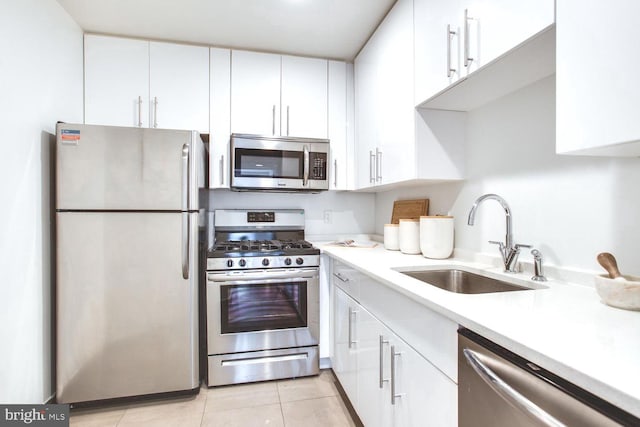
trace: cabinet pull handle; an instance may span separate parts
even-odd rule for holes
[[[375,183],[375,178],[374,171],[376,159],[376,155],[374,154],[372,150],[371,149],[369,153],[370,159],[369,165],[370,167],[370,183]]]
[[[334,159],[334,188],[337,188],[338,178],[338,174],[337,159]]]
[[[396,357],[401,356],[401,352],[395,353],[395,346],[392,345],[390,350],[391,360],[391,377],[390,381],[391,395],[391,404],[395,406],[396,400],[404,395],[401,393],[396,395]]]
[[[142,127],[143,123],[142,122],[142,98],[140,95],[138,98],[138,127]]]
[[[153,127],[156,128],[158,127],[158,119],[157,121],[158,115],[158,98],[156,97],[154,97],[154,123]]]
[[[384,382],[388,382],[390,380],[386,379],[383,379],[383,353],[384,355],[383,349],[383,345],[385,344],[389,344],[389,340],[384,340],[384,337],[381,335],[379,335],[379,388],[382,389],[383,387]]]
[[[274,104],[272,108],[272,135],[275,135],[275,123],[276,109],[276,105]]]
[[[289,113],[290,109],[289,105],[287,105],[286,112],[286,135],[289,136],[289,117],[290,117]]]
[[[375,154],[376,160],[376,181],[378,182],[382,182],[382,153],[376,146],[376,156]]]
[[[223,185],[224,185],[224,155],[221,155],[220,158],[219,162],[220,174],[220,184]]]
[[[468,67],[473,60],[473,59],[470,55],[470,48],[469,21],[474,19],[468,15],[468,9],[465,9],[464,14],[464,67]]]
[[[457,35],[455,31],[451,31],[451,26],[449,23],[447,26],[447,65],[447,78],[451,78],[452,74],[456,72],[456,68],[452,68],[451,61],[452,54],[451,53],[452,48],[451,47],[451,40],[453,35]]]
[[[353,341],[352,326],[353,320],[356,316],[357,311],[352,309],[353,308],[349,307],[349,312],[348,333],[348,348],[351,349],[353,344],[354,345],[358,342],[354,340]]]
[[[345,283],[350,281],[349,280],[349,279],[345,277],[342,276],[341,273],[334,273],[334,277],[338,278],[341,281]]]

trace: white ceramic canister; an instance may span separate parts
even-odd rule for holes
[[[384,245],[385,249],[390,250],[400,250],[399,243],[399,224],[384,224]]]
[[[420,224],[418,220],[406,219],[399,219],[399,247],[401,252],[407,254],[420,254]]]
[[[436,259],[441,259],[448,258],[453,253],[454,239],[454,218],[451,216],[420,216],[420,249],[424,257]]]

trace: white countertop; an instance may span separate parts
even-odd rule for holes
[[[376,280],[389,286],[422,304],[529,360],[633,414],[640,418],[640,313],[613,308],[601,303],[594,288],[552,280],[541,284],[549,288],[531,291],[468,295],[449,292],[421,282],[392,269],[407,267],[426,267],[461,266],[470,271],[477,271],[489,276],[534,287],[541,285],[530,280],[530,274],[506,274],[499,268],[453,258],[442,260],[431,260],[418,255],[408,255],[384,249],[381,244],[374,248],[347,248],[318,244],[319,248],[326,254],[360,270]]]

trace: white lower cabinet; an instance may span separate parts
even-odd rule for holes
[[[352,289],[343,285],[350,282],[359,282],[358,273],[350,277],[342,270],[340,278],[334,277],[334,349],[332,361],[334,372],[365,427],[410,426],[455,426],[457,422],[457,384],[425,358],[367,309],[345,292]]]

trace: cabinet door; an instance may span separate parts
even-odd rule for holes
[[[375,185],[375,166],[372,158],[375,154],[375,148],[378,143],[378,101],[377,80],[377,40],[376,33],[372,36],[355,60],[354,68],[355,78],[355,110],[356,140],[355,145],[356,189],[362,189]]]
[[[551,0],[521,0],[517,2],[510,0],[462,0],[461,10],[463,47],[462,58],[464,66],[464,39],[468,42],[467,54],[472,59],[464,70],[466,75],[510,50],[555,22],[555,2]],[[464,22],[465,9],[467,13],[467,21]],[[580,7],[589,9],[589,7],[580,5]],[[464,33],[468,30],[468,35]]]
[[[296,136],[318,138],[327,138],[327,60],[289,56],[282,56],[281,119],[281,135],[288,136]]]
[[[460,52],[460,0],[415,0],[414,20],[415,34],[415,74],[414,103],[417,105],[441,91],[459,79],[461,75]],[[448,34],[447,25],[449,30],[456,34]]]
[[[231,120],[230,116],[231,78],[230,74],[231,66],[231,53],[229,49],[215,48],[210,48],[210,132],[209,151],[210,155],[209,162],[209,188],[229,188],[230,174],[229,167],[230,163],[229,150]]]
[[[353,342],[357,340],[357,332],[355,323],[358,315],[357,308],[357,304],[346,294],[339,288],[334,286],[334,339],[332,367],[344,390],[354,407],[358,406],[357,381],[357,343]]]
[[[594,155],[640,156],[640,122],[637,111],[640,100],[640,87],[638,80],[637,42],[640,38],[640,28],[637,23],[637,17],[640,12],[640,1],[625,0],[612,3],[592,1],[557,0],[556,147],[557,153],[570,153]]]
[[[347,64],[343,62],[333,61],[329,61],[328,66],[328,137],[330,140],[330,147],[331,151],[330,160],[330,190],[347,190],[347,132]]]
[[[272,54],[234,50],[231,54],[231,133],[241,133],[265,135],[280,135],[280,84],[281,56]]]
[[[357,362],[358,370],[358,390],[359,394],[357,412],[364,425],[368,427],[386,427],[392,425],[393,411],[390,402],[390,386],[389,379],[390,371],[389,346],[391,333],[383,324],[363,308],[359,308],[357,325],[358,335],[358,358]]]
[[[149,127],[171,129],[196,130],[203,133],[209,133],[209,49],[205,47],[168,43],[150,42],[149,51],[150,100],[149,121]]]
[[[391,336],[389,349],[390,357],[394,359],[393,367],[390,366],[391,387],[396,396],[393,406],[393,426],[433,426],[452,427],[457,426],[457,385],[437,369],[397,336]],[[391,392],[388,397],[391,401]]]
[[[380,115],[377,125],[379,129],[379,139],[376,163],[376,176],[378,184],[387,184],[415,178],[415,151],[413,69],[414,63],[413,40],[413,0],[398,0],[377,31],[379,37],[376,88],[380,97],[377,101]]]
[[[149,41],[92,35],[85,35],[84,42],[85,64],[85,113],[84,120],[86,124],[97,124],[102,125],[148,127],[149,95]]]

